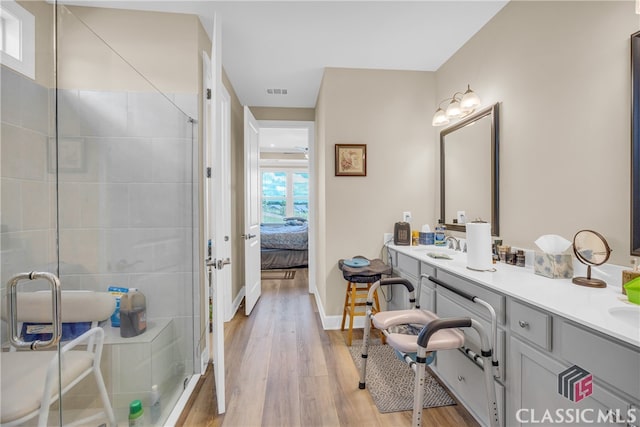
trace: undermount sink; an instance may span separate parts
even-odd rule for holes
[[[634,307],[613,307],[608,310],[609,314],[614,318],[619,321],[633,327],[640,328],[640,306]]]
[[[450,256],[454,256],[463,252],[459,251],[452,250],[446,247],[440,247],[434,246],[428,245],[430,246],[411,246],[411,250],[415,252],[427,254],[428,253],[442,254]]]

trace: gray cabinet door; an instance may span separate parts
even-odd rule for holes
[[[622,423],[633,420],[628,417],[629,404],[599,384],[597,377],[593,374],[592,393],[578,401],[573,401],[561,394],[558,385],[558,376],[574,364],[567,362],[561,362],[540,351],[513,336],[510,341],[510,362],[508,416],[506,426],[517,426],[534,424],[539,425],[609,425],[617,421]],[[637,417],[636,412],[632,409],[630,417]]]

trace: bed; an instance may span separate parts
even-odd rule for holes
[[[304,267],[308,265],[308,224],[306,220],[299,218],[286,218],[285,223],[269,224],[261,224],[261,267],[263,270],[299,267]]]

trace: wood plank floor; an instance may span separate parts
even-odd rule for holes
[[[313,296],[308,293],[308,269],[298,269],[294,280],[262,280],[262,295],[251,316],[245,317],[243,308],[225,327],[226,396],[227,408],[226,414],[218,415],[211,365],[199,382],[177,425],[182,426],[241,427],[264,426],[411,426],[411,411],[386,414],[380,414],[367,391],[358,389],[359,374],[346,347],[344,331],[323,331]],[[452,406],[423,410],[423,426],[478,426],[475,421],[460,404]],[[354,337],[362,339],[361,331],[354,331]]]

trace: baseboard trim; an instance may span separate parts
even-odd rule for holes
[[[324,330],[340,330],[341,325],[342,321],[342,315],[326,315],[324,307],[321,298],[318,296],[316,288],[314,295],[319,312],[322,324]],[[359,316],[354,318],[353,327],[354,329],[364,328],[365,320],[365,316]],[[348,328],[349,317],[347,317],[345,326]]]
[[[245,287],[242,287],[241,289],[232,303],[232,307],[231,314],[229,318],[224,320],[224,322],[228,322],[233,319],[239,308],[242,301],[245,296]]]

